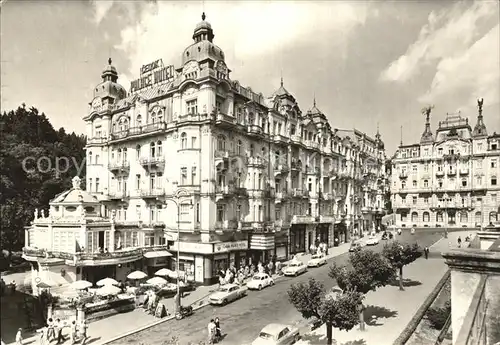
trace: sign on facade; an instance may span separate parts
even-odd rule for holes
[[[140,77],[137,79],[131,82],[130,92],[138,91],[147,87],[172,80],[175,75],[174,65],[171,65],[164,67],[162,59],[158,59],[158,60],[142,66],[140,70]]]
[[[244,240],[246,241],[225,242],[214,244],[214,253],[229,252],[227,251],[238,250],[244,250],[248,249],[248,241]]]

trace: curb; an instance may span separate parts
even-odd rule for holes
[[[169,316],[144,326],[138,328],[119,335],[107,340],[97,343],[97,345],[103,345],[111,343],[115,341],[136,333],[137,333],[168,321],[175,319],[175,315],[171,316]],[[195,311],[205,307],[209,305],[209,303],[204,303],[204,304],[194,307],[193,306],[193,311]]]

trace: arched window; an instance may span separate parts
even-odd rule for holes
[[[468,221],[468,215],[466,211],[462,211],[460,214],[460,222],[463,223],[467,223]]]
[[[122,150],[120,147],[117,151],[117,160],[119,163],[122,159]]]
[[[425,211],[423,214],[423,222],[429,222],[430,220],[430,216],[429,212]]]
[[[114,133],[115,132],[117,131],[117,126],[116,122],[114,122],[112,128]]]
[[[124,148],[123,151],[123,162],[126,162],[127,160],[127,148]]]
[[[181,135],[181,149],[186,149],[187,147],[187,135],[184,131]]]
[[[412,212],[411,217],[411,221],[414,223],[418,221],[418,213],[416,212]]]
[[[139,113],[139,115],[137,115],[136,120],[136,126],[138,127],[142,126],[142,117]]]
[[[237,155],[242,155],[242,142],[243,141],[239,140],[237,142]]]
[[[439,222],[443,222],[443,215],[442,211],[438,211],[436,215],[436,221]]]
[[[92,158],[93,156],[91,151],[89,151],[88,156],[88,160],[89,164],[92,164]]]
[[[157,144],[157,155],[159,158],[162,154],[162,141],[158,141]]]
[[[99,163],[99,158],[100,158],[98,154],[96,154],[95,157],[95,164],[98,165]]]
[[[157,118],[158,122],[162,122],[164,121],[163,116],[163,112],[160,110],[159,109],[157,116]]]
[[[128,129],[128,119],[125,117],[121,117],[119,121],[119,126],[120,131],[124,131]]]
[[[250,147],[250,153],[249,153],[252,158],[254,155],[254,144],[251,144]]]
[[[219,135],[217,139],[217,146],[219,151],[225,151],[226,145],[226,139],[223,135]]]
[[[153,124],[157,122],[157,117],[155,112],[152,112],[151,117],[151,123],[153,123]]]
[[[475,213],[475,221],[476,225],[480,225],[482,222],[482,216],[480,211],[479,211]]]
[[[155,144],[156,143],[152,142],[150,144],[150,157],[155,157],[156,153],[156,149]]]
[[[262,154],[262,158],[265,158],[266,156],[266,148],[264,147],[263,146],[261,150]]]

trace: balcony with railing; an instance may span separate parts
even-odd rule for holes
[[[462,175],[468,175],[469,173],[469,168],[460,168],[459,172],[461,176]]]
[[[302,197],[305,198],[309,198],[311,194],[311,192],[309,190],[305,189],[302,192]]]
[[[285,144],[289,142],[289,140],[286,136],[279,134],[274,134],[272,138],[275,143],[281,143]]]
[[[114,132],[110,134],[110,140],[117,140],[135,136],[143,136],[157,133],[166,130],[166,122],[160,122],[152,123],[141,126],[135,127],[131,127],[125,130]]]
[[[456,169],[449,169],[448,171],[447,169],[447,174],[448,176],[452,176],[456,175],[457,172]]]
[[[140,165],[144,167],[145,169],[158,168],[164,167],[165,163],[165,158],[162,156],[158,156],[156,157],[141,157],[140,160]]]
[[[302,166],[301,162],[297,161],[299,160],[293,159],[292,158],[291,166],[291,170],[294,171],[298,171],[302,170]]]
[[[292,196],[295,197],[299,197],[299,198],[303,196],[303,190],[298,188],[294,188],[292,191]]]
[[[408,172],[406,171],[401,171],[399,174],[400,179],[403,179],[408,178]]]
[[[224,186],[217,186],[216,189],[215,193],[216,195],[216,202],[220,201],[233,195],[234,189],[234,187],[232,186],[226,185]]]
[[[297,134],[293,134],[290,136],[290,140],[294,143],[301,143],[302,139],[301,141],[301,136]]]
[[[289,167],[286,161],[279,161],[281,162],[276,162],[274,166],[274,172],[275,176],[279,176],[278,175],[287,173],[289,171]]]
[[[130,163],[127,161],[112,161],[108,164],[108,168],[111,172],[115,173],[124,172],[128,173],[130,169]]]
[[[224,220],[222,221],[218,221],[216,222],[214,227],[216,231],[234,230],[238,229],[238,222],[235,220]]]
[[[220,112],[217,112],[215,121],[217,125],[227,126],[228,127],[232,127],[237,123],[237,119],[235,117],[224,114]]]
[[[247,163],[248,167],[254,167],[259,168],[266,167],[264,166],[268,163],[267,162],[264,158],[260,157],[254,157],[250,156],[249,158],[248,156]]]
[[[294,224],[310,224],[315,223],[316,220],[314,216],[308,215],[294,215],[292,218],[291,223]]]
[[[436,176],[440,177],[444,176],[444,171],[440,170],[442,171],[437,170],[439,171],[436,171]]]
[[[263,130],[261,126],[255,125],[248,125],[247,127],[247,131],[249,134],[250,135],[255,135],[259,136],[263,134]]]
[[[160,188],[156,187],[157,188],[140,189],[140,194],[142,198],[154,198],[158,197],[165,196],[165,192],[164,188]]]
[[[334,215],[320,215],[319,218],[319,222],[322,223],[334,223],[335,221],[336,220]]]
[[[110,190],[108,193],[108,198],[111,200],[117,199],[116,200],[127,198],[131,195],[130,194],[128,190]]]
[[[96,137],[92,138],[88,138],[87,140],[87,144],[90,145],[95,144],[93,145],[104,144],[108,142],[108,138],[106,137]]]

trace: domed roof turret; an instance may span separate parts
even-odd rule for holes
[[[102,82],[95,87],[94,92],[94,98],[99,97],[103,98],[110,97],[118,100],[126,97],[127,93],[124,87],[117,83],[118,75],[116,68],[112,64],[111,58],[108,59],[108,64],[102,72],[101,79],[102,77]]]
[[[186,48],[183,53],[182,60],[183,65],[189,61],[194,60],[199,62],[208,59],[216,61],[219,60],[224,60],[224,54],[221,48],[220,48],[213,43],[213,39],[215,36],[211,24],[205,21],[205,12],[202,15],[202,21],[196,25],[193,36],[193,39],[195,43]]]

